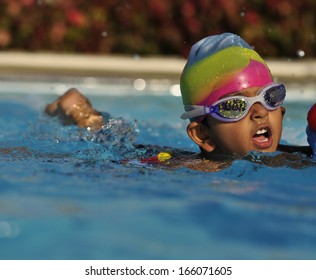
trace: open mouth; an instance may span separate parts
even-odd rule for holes
[[[271,146],[272,145],[272,141],[271,132],[269,128],[261,128],[256,131],[256,132],[252,137],[252,139],[256,146],[257,146],[260,148],[267,148]]]

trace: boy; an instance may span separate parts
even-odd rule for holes
[[[191,138],[201,149],[203,154],[207,157],[211,154],[234,154],[241,155],[253,151],[265,152],[286,151],[300,151],[311,154],[309,147],[287,147],[279,144],[282,131],[282,122],[285,112],[285,108],[281,106],[286,96],[286,91],[284,85],[274,83],[269,68],[261,57],[242,39],[238,36],[230,33],[225,33],[220,35],[210,36],[198,42],[192,47],[188,60],[181,77],[181,91],[186,113],[182,114],[183,119],[191,118],[187,130],[188,134]]]
[[[181,76],[181,93],[186,112],[182,114],[181,119],[191,119],[187,129],[188,136],[201,148],[201,155],[196,156],[188,155],[178,155],[167,163],[173,166],[185,166],[195,169],[207,171],[214,171],[219,170],[229,165],[234,157],[246,155],[249,151],[268,152],[282,151],[289,152],[299,151],[311,155],[312,151],[310,147],[294,147],[279,145],[282,131],[282,121],[286,110],[281,106],[285,98],[286,92],[284,85],[274,83],[269,69],[263,59],[242,39],[238,36],[230,33],[225,33],[220,35],[210,36],[196,43],[191,49],[187,63]],[[66,94],[47,106],[45,112],[51,115],[59,115],[67,123],[76,124],[80,127],[88,127],[93,130],[100,129],[103,123],[100,113],[95,111],[91,106],[90,102],[75,89],[71,89]]]

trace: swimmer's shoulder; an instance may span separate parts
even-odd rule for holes
[[[291,153],[300,153],[304,154],[308,156],[311,156],[312,154],[312,148],[311,150],[310,146],[303,146],[289,145],[279,144],[278,149],[278,151],[282,152]]]
[[[202,154],[184,153],[180,153],[170,162],[170,166],[178,168],[184,167],[199,171],[209,172],[213,172],[220,171],[224,169],[229,167],[236,159],[253,161],[254,158],[251,154],[249,155],[238,157],[232,157],[225,155],[217,155],[210,157],[206,157]],[[275,155],[266,155],[263,153],[260,157],[260,161],[255,157],[255,163],[264,165],[272,167],[289,167],[295,169],[299,169],[308,167],[316,165],[316,163],[309,158],[312,152],[310,146],[300,146],[280,145],[278,151],[282,152]]]
[[[148,146],[138,145],[136,149],[142,149],[146,148],[147,154],[150,153],[150,156],[140,157],[136,162],[137,164],[148,165],[153,166],[157,168],[162,168],[170,170],[174,170],[183,168],[187,168],[193,170],[207,172],[214,172],[219,171],[231,165],[232,160],[216,160],[206,159],[203,155],[199,153],[166,147]],[[132,161],[135,163],[135,160]]]
[[[226,168],[231,165],[232,159],[226,160],[218,160],[208,159],[202,156],[204,154],[177,150],[179,151],[171,153],[171,157],[167,161],[163,163],[164,166],[171,169],[188,168],[196,171],[209,172],[214,172],[222,170]]]

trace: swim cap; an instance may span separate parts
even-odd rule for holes
[[[262,58],[243,39],[236,35],[231,33],[223,33],[223,34],[206,37],[192,46],[188,59],[181,76],[180,84],[182,97],[184,105],[195,105],[210,106],[224,95],[245,89],[251,87],[261,87],[273,82],[272,76],[268,67]]]

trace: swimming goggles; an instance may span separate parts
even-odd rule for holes
[[[189,119],[206,115],[210,115],[218,120],[225,122],[234,122],[238,121],[244,117],[248,112],[253,104],[259,102],[268,110],[271,111],[277,109],[283,102],[285,98],[286,94],[285,86],[282,84],[277,84],[273,83],[259,90],[255,97],[248,97],[240,95],[230,96],[219,100],[214,103],[210,106],[192,105],[186,105],[185,108],[186,112],[181,115],[181,119]]]

